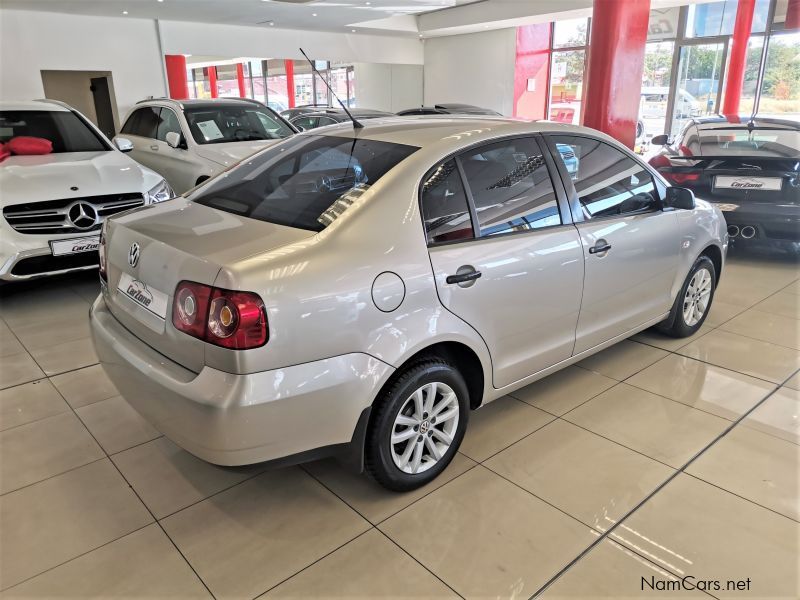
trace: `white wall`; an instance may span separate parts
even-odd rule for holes
[[[40,70],[108,71],[112,73],[115,97],[122,115],[137,101],[149,95],[162,96],[166,94],[161,57],[159,51],[155,22],[151,20],[79,16],[33,11],[20,11],[0,9],[0,99],[7,100],[35,99],[45,97]]]
[[[513,111],[514,70],[516,47],[516,29],[510,28],[479,33],[426,39],[424,45],[424,101],[426,105],[450,102],[462,102],[495,110],[505,115],[511,115]]]
[[[395,112],[405,109],[420,106],[423,102],[423,67],[419,65],[397,65],[373,63],[354,63],[355,95],[358,107]]]

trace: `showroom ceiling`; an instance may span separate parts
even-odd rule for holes
[[[335,31],[354,27],[411,32],[417,33],[415,20],[410,16],[476,2],[484,0],[220,0],[0,0],[0,6],[11,9],[32,10],[103,16],[125,16],[131,18],[156,18],[166,20],[203,22],[236,25],[255,25],[314,30]]]
[[[353,33],[365,32],[395,35],[429,37],[477,32],[489,29],[499,29],[562,19],[587,17],[591,15],[593,0],[0,0],[0,8],[30,10],[111,17],[155,19],[223,24]],[[650,0],[654,9],[693,3],[703,3],[711,0]]]

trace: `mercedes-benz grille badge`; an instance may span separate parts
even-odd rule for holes
[[[86,202],[76,202],[69,207],[68,212],[68,217],[70,221],[76,229],[84,230],[88,230],[94,227],[99,221],[99,217],[97,211],[94,206]]]
[[[140,248],[138,243],[133,242],[130,247],[128,257],[128,262],[131,267],[135,267],[138,263],[139,258],[140,254]]]

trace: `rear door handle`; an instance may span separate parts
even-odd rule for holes
[[[595,246],[589,248],[589,253],[591,254],[604,253],[610,250],[612,246],[606,242],[596,244]]]
[[[481,272],[473,269],[471,270],[463,270],[462,272],[463,266],[457,274],[447,276],[446,281],[447,284],[461,284],[473,282],[482,276]]]
[[[159,149],[158,145],[152,145],[151,144],[150,149],[154,151],[158,151]]]

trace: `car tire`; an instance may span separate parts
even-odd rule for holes
[[[431,358],[410,366],[383,391],[376,401],[372,420],[365,441],[365,467],[370,476],[385,488],[399,492],[412,490],[431,482],[447,467],[460,445],[466,429],[469,413],[469,393],[464,379],[457,369],[442,359]]]
[[[716,285],[716,272],[714,264],[707,256],[703,255],[696,260],[677,296],[669,317],[657,327],[663,333],[672,337],[680,338],[692,336],[704,323],[712,304]]]

